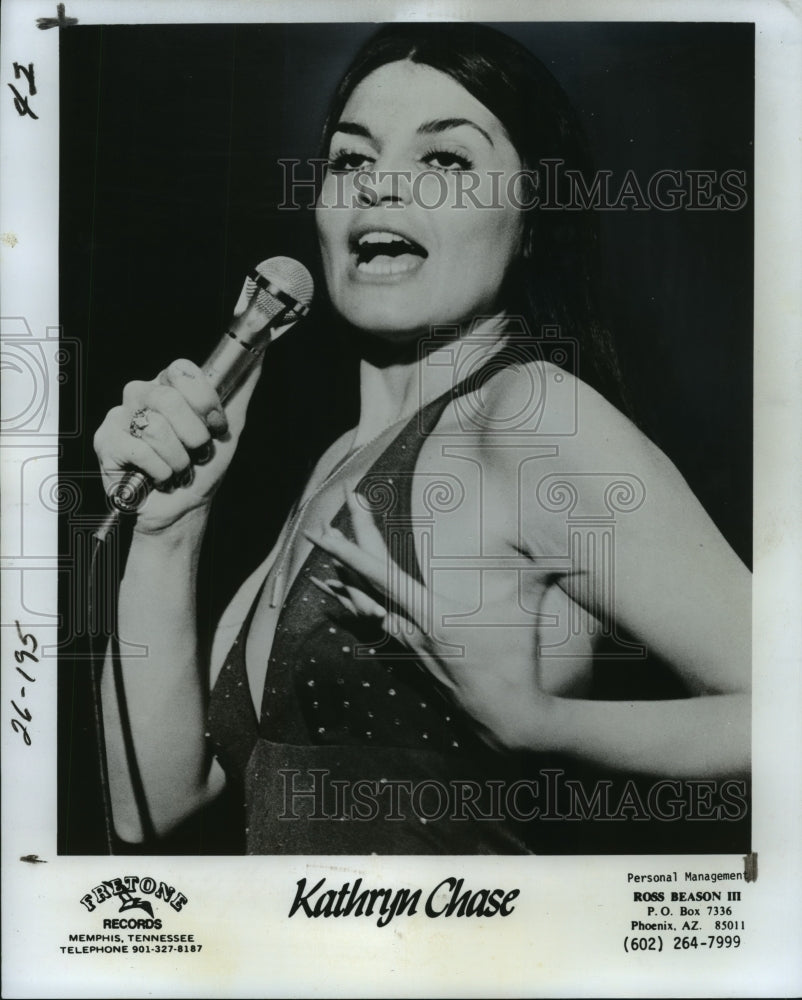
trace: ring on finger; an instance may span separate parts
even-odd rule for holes
[[[129,426],[129,433],[136,438],[141,438],[144,431],[149,425],[149,407],[144,407],[135,411],[132,416]]]

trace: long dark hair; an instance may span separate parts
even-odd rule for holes
[[[540,206],[526,210],[524,244],[528,249],[512,270],[504,297],[508,313],[522,315],[534,335],[545,325],[559,326],[563,336],[579,342],[579,375],[621,409],[632,415],[612,339],[601,320],[598,290],[600,266],[598,223],[592,209],[543,207],[545,202],[560,207],[568,202],[566,169],[578,171],[587,179],[592,178],[593,164],[584,132],[567,95],[544,65],[526,48],[508,36],[487,26],[461,23],[403,24],[384,26],[361,47],[335,91],[323,130],[322,151],[326,156],[330,140],[352,91],[373,71],[395,61],[410,60],[447,74],[492,112],[503,125],[537,191]],[[545,170],[549,171],[547,196]]]

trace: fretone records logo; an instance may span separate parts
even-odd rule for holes
[[[173,886],[163,881],[158,881],[150,876],[129,875],[105,880],[83,896],[80,901],[89,912],[93,912],[100,906],[110,901],[119,904],[117,913],[130,915],[125,918],[104,918],[103,925],[105,929],[161,929],[162,921],[154,916],[154,900],[162,901],[179,913],[188,902],[188,897]]]

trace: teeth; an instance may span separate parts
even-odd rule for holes
[[[414,270],[420,265],[420,259],[409,255],[403,255],[402,257],[381,259],[377,257],[367,262],[360,262],[356,267],[361,272],[376,275],[387,275],[398,274]]]
[[[386,231],[374,231],[363,234],[358,241],[358,245],[362,246],[366,244],[389,243],[399,242],[411,245],[410,242],[400,235]]]

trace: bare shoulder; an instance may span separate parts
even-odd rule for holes
[[[748,689],[750,669],[751,578],[747,570],[670,458],[624,415],[587,384],[567,373],[542,364],[499,373],[485,389],[488,417],[481,435],[482,467],[494,506],[504,511],[503,527],[510,544],[533,557],[564,554],[566,571],[560,573],[559,584],[569,596],[596,616],[615,614],[616,620],[666,662],[675,666],[695,690],[727,691]],[[515,448],[493,429],[493,414],[524,414],[528,405],[533,414],[521,420]],[[545,396],[530,402],[528,394],[536,383]],[[615,587],[608,585],[614,566]]]
[[[501,450],[497,448],[499,440],[519,439],[522,445],[553,446],[555,463],[566,470],[587,471],[620,463],[664,470],[664,474],[679,474],[667,457],[629,418],[579,377],[546,361],[530,361],[516,365],[509,365],[495,373],[481,389],[475,404],[478,439],[490,460],[501,458]]]
[[[679,545],[707,547],[723,553],[727,546],[674,462],[625,415],[580,378],[542,361],[498,371],[483,390],[482,424],[477,447],[489,490],[499,506],[514,505],[513,515],[521,531],[530,533],[530,547],[552,546],[564,535],[567,519],[614,516],[619,520],[620,535],[629,537],[633,545],[648,544],[652,550],[666,551]]]

